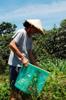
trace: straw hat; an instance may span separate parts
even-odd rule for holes
[[[40,20],[38,19],[30,19],[26,20],[26,21],[38,29],[43,33],[44,33],[42,25]]]

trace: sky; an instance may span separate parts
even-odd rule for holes
[[[66,19],[66,0],[0,0],[0,23],[4,22],[2,21],[8,22],[12,22],[10,23],[15,24],[17,25],[17,29],[21,28],[23,27],[22,22],[23,24],[24,20],[29,19],[40,19],[42,22],[43,28],[47,30],[52,29],[55,23],[58,28],[60,24],[60,22],[64,19]]]

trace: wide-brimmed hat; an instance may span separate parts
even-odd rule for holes
[[[30,24],[32,25],[43,33],[44,33],[42,25],[40,20],[38,19],[27,19],[26,21]]]

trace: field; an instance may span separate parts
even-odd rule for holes
[[[41,67],[42,68],[50,72],[50,74],[49,78],[48,78],[44,88],[40,95],[39,96],[39,100],[66,100],[66,59],[56,57],[53,55],[49,53],[48,52],[45,47],[46,44],[47,46],[46,42],[49,37],[48,35],[42,36],[44,35],[35,35],[37,36],[33,36],[33,53],[35,56],[37,62]],[[11,39],[11,36],[13,35],[9,35],[7,34],[3,36],[0,36],[0,100],[9,100],[10,89],[9,86],[9,67],[7,63],[9,54],[9,50],[8,45]],[[32,95],[32,100],[37,100],[38,97],[35,97],[32,93],[33,97]]]

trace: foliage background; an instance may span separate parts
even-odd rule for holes
[[[45,35],[37,35],[33,36],[33,53],[35,56],[37,62],[41,67],[42,68],[50,72],[51,73],[49,78],[48,79],[42,92],[39,96],[39,100],[66,100],[66,28],[65,30],[66,26],[66,20],[62,20],[60,24],[60,27],[58,28],[54,25],[53,29],[52,29],[48,31],[45,30]],[[10,91],[9,84],[9,67],[7,63],[9,54],[10,51],[8,46],[11,40],[11,38],[14,33],[13,32],[11,33],[7,33],[2,36],[2,34],[0,34],[0,100],[9,100]],[[32,96],[33,100],[37,100],[37,97]]]

